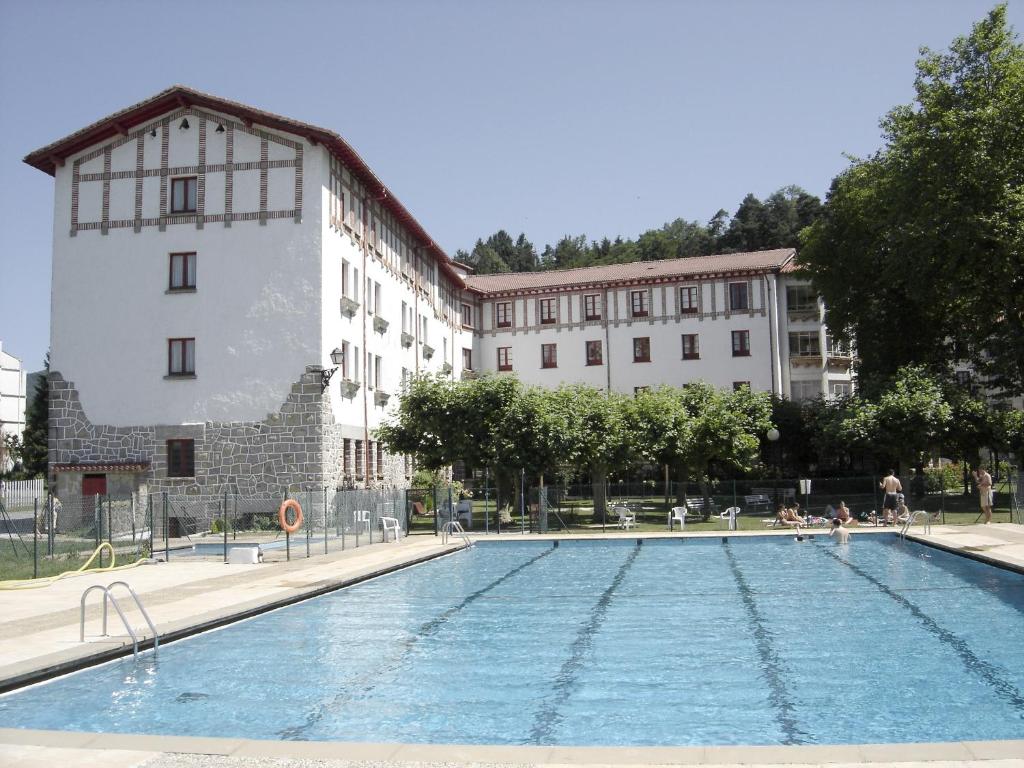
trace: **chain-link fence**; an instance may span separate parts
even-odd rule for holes
[[[31,578],[47,576],[78,568],[88,560],[102,543],[108,543],[113,551],[116,565],[131,562],[149,554],[152,528],[146,497],[133,494],[123,496],[105,495],[84,495],[66,496],[62,499],[49,494],[10,505],[0,497],[0,580]],[[105,548],[96,555],[95,566],[106,566],[111,564],[110,549]]]

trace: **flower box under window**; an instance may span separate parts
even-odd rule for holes
[[[386,332],[389,325],[388,321],[379,316],[374,316],[373,323],[374,330],[377,332],[382,333]]]
[[[433,347],[425,343],[423,345],[423,355],[425,359],[431,359],[435,351]]]
[[[415,340],[413,335],[406,332],[402,332],[401,337],[401,343],[403,347],[411,347]]]
[[[355,396],[360,388],[360,384],[358,382],[351,380],[342,380],[340,383],[340,392],[342,397],[351,398]]]
[[[350,317],[354,316],[359,307],[359,302],[343,295],[340,300],[340,309],[341,313]]]

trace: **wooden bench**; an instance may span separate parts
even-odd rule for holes
[[[758,493],[744,496],[744,510],[757,514],[764,514],[771,511],[771,498],[766,494]]]

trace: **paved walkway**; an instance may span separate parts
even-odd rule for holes
[[[0,766],[102,766],[106,768],[233,768],[249,767],[410,768],[421,765],[454,766],[630,766],[677,764],[728,766],[867,766],[1005,768],[1024,768],[1024,741],[780,747],[709,747],[659,748],[521,747],[284,742],[0,729]],[[89,604],[86,643],[79,643],[79,598],[87,586],[124,579],[137,591],[163,635],[181,635],[275,605],[290,602],[459,548],[457,544],[444,546],[432,535],[406,538],[401,545],[381,544],[288,562],[257,565],[226,565],[221,562],[180,560],[140,566],[130,570],[70,578],[41,589],[0,592],[0,686],[73,664],[130,652],[128,636],[99,637],[99,598]],[[927,537],[915,528],[914,537],[940,547],[1024,571],[1024,525],[935,526]],[[148,630],[134,608],[129,614],[142,637],[148,638]],[[668,534],[617,533],[612,538],[660,538]],[[892,533],[892,529],[853,529],[856,536]],[[692,535],[721,538],[723,531]],[[765,535],[761,532],[738,532],[731,536]],[[504,534],[501,538],[522,539],[520,534]],[[792,537],[792,530],[773,533]]]

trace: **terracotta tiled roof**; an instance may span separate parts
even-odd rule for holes
[[[53,464],[52,469],[56,472],[78,472],[95,473],[118,472],[138,472],[147,471],[151,465],[147,462],[82,462],[73,464]]]
[[[793,248],[742,253],[725,254],[656,261],[636,262],[571,269],[521,273],[508,273],[467,276],[464,280],[470,289],[483,293],[497,293],[523,291],[554,290],[587,285],[652,281],[677,278],[697,278],[731,274],[752,273],[780,270],[793,262],[796,252]]]
[[[169,111],[185,106],[203,107],[239,117],[252,123],[299,136],[313,143],[320,143],[347,166],[366,187],[368,196],[378,201],[409,229],[425,248],[437,257],[443,270],[458,284],[459,278],[447,255],[345,140],[333,131],[179,85],[175,85],[151,97],[99,120],[26,156],[24,162],[50,175],[55,175],[57,165],[63,165],[65,159],[95,144],[129,131]]]

